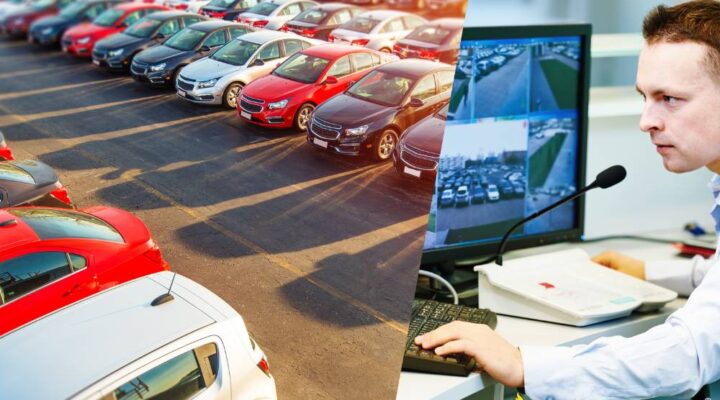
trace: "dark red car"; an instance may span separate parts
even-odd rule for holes
[[[8,145],[1,131],[0,133],[0,161],[3,160],[14,160],[14,156],[12,151],[11,149]]]
[[[85,209],[81,212],[53,208],[21,207],[0,210],[0,336],[10,331],[60,308],[112,286],[149,274],[169,269],[150,233],[142,221],[129,212],[107,207],[94,207]]]
[[[398,173],[405,177],[425,179],[434,181],[436,176],[447,117],[448,106],[447,102],[439,111],[425,118],[406,130],[395,149],[393,156],[393,163]]]
[[[327,3],[316,6],[304,11],[283,25],[281,30],[295,33],[306,37],[324,40],[328,41],[328,36],[332,30],[347,22],[364,11],[362,8],[344,3]]]
[[[294,127],[302,132],[306,131],[309,115],[315,107],[335,95],[347,89],[351,82],[356,82],[378,66],[392,60],[388,55],[365,48],[343,45],[325,45],[306,49],[295,54],[283,62],[269,75],[254,80],[243,89],[241,98],[238,104],[238,112],[244,120],[262,126],[280,128]]]
[[[97,41],[116,33],[122,32],[129,26],[146,15],[154,12],[170,9],[161,5],[132,2],[134,3],[125,3],[106,10],[95,18],[92,23],[83,23],[75,26],[67,30],[62,37],[61,42],[63,51],[79,57],[91,58],[94,45]]]
[[[24,6],[17,10],[12,12],[5,16],[4,25],[1,27],[4,32],[12,36],[19,37],[25,37],[27,34],[32,23],[40,18],[59,14],[60,10],[72,2],[74,0],[34,0],[28,5]]]
[[[461,36],[464,24],[464,19],[460,18],[443,18],[431,21],[424,25],[418,27],[405,37],[397,42],[393,47],[393,52],[402,58],[420,58],[443,62],[454,65],[457,61]]]

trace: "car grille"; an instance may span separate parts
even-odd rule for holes
[[[244,95],[242,99],[241,97],[240,105],[243,110],[252,113],[258,113],[262,111],[263,107],[260,105],[250,103],[247,101],[245,96]]]
[[[260,104],[264,104],[265,102],[264,100],[255,98],[245,95],[243,95],[243,98],[248,101],[251,102]]]
[[[140,61],[134,60],[132,61],[131,67],[132,73],[139,75],[145,75],[149,64],[138,62]]]
[[[422,170],[435,170],[437,167],[439,155],[424,151],[412,146],[408,146],[407,144],[401,144],[400,149],[400,157],[403,162],[414,168]]]
[[[183,90],[188,91],[192,91],[194,88],[194,84],[185,82],[182,80],[178,79],[177,82],[177,87]]]
[[[340,135],[342,127],[339,125],[330,123],[321,119],[313,117],[311,121],[310,128],[311,132],[317,136],[325,139],[334,140],[338,139]]]
[[[106,53],[103,51],[98,50],[94,50],[92,54],[93,58],[100,59],[105,59],[106,57]]]

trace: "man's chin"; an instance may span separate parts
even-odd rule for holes
[[[671,159],[663,158],[663,162],[664,168],[670,172],[677,173],[684,173],[693,171],[698,169],[703,166],[694,166]]]

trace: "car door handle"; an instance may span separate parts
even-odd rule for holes
[[[63,295],[64,296],[68,296],[70,295],[81,286],[80,285],[78,282],[77,284],[73,285],[73,287],[66,291]]]

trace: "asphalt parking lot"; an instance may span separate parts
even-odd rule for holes
[[[249,330],[266,353],[277,382],[279,399],[394,398],[402,357],[402,351],[431,195],[431,184],[410,182],[399,178],[389,163],[379,164],[322,153],[306,143],[305,136],[289,131],[271,131],[245,124],[231,111],[194,105],[177,98],[173,91],[146,88],[125,75],[108,74],[85,61],[75,60],[62,53],[2,37],[0,41],[0,127],[18,159],[37,158],[55,168],[78,207],[106,204],[134,211],[149,226],[173,270],[200,282],[226,300],[243,316]]]

